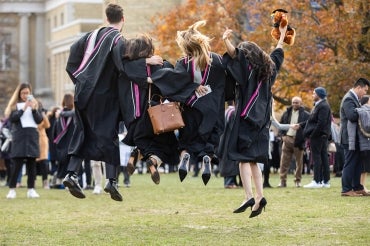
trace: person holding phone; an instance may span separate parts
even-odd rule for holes
[[[42,113],[38,106],[37,102],[31,94],[31,85],[27,83],[22,83],[17,86],[5,110],[5,117],[7,117],[11,123],[12,143],[10,152],[10,156],[13,162],[13,167],[9,184],[10,191],[5,198],[12,199],[16,198],[16,191],[15,191],[18,175],[24,163],[26,164],[27,174],[28,178],[27,183],[27,189],[28,187],[27,196],[29,198],[38,198],[39,194],[35,191],[36,165],[36,158],[40,155],[39,140],[39,134],[36,126],[41,123],[43,119]]]

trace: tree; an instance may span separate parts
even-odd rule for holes
[[[164,15],[160,15],[153,19],[155,26],[153,34],[160,44],[160,52],[172,62],[181,56],[175,40],[177,30],[182,30],[199,20],[207,20],[207,24],[202,31],[207,35],[214,38],[212,42],[213,51],[223,54],[225,50],[221,36],[226,27],[233,29],[235,34],[234,39],[235,45],[244,40],[253,41],[260,45],[265,51],[269,52],[275,47],[276,43],[271,37],[272,22],[269,14],[276,8],[283,8],[289,11],[288,16],[290,25],[296,29],[297,35],[295,45],[285,47],[285,61],[273,89],[275,101],[280,103],[280,107],[290,104],[291,97],[295,95],[301,96],[308,106],[312,103],[312,90],[319,85],[326,88],[329,94],[328,98],[334,113],[338,115],[341,98],[359,77],[370,78],[370,3],[366,0],[331,0],[313,1],[295,0],[286,1],[211,0],[198,1],[188,0],[186,3]]]

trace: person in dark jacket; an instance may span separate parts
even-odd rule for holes
[[[62,109],[57,111],[56,115],[56,119],[52,139],[55,146],[56,152],[56,159],[58,162],[56,178],[55,188],[59,188],[62,184],[62,179],[66,176],[67,172],[67,168],[71,157],[68,153],[69,144],[72,138],[75,127],[74,120],[75,122],[74,97],[71,93],[67,93],[63,96],[62,105]]]
[[[305,140],[303,136],[303,130],[306,124],[309,114],[302,105],[302,100],[299,96],[292,97],[292,106],[288,107],[286,111],[283,114],[280,121],[281,124],[296,124],[296,128],[290,128],[287,130],[280,130],[279,133],[282,137],[283,142],[280,163],[280,183],[278,187],[287,187],[287,176],[292,159],[294,154],[296,164],[295,177],[294,183],[296,187],[301,187],[301,183],[303,164],[303,156],[305,145]]]
[[[236,108],[235,119],[232,124],[232,128],[228,143],[229,145],[229,159],[239,161],[240,174],[245,192],[245,198],[240,207],[233,211],[236,213],[244,212],[248,207],[252,207],[252,212],[249,217],[251,218],[260,215],[267,203],[263,195],[262,173],[257,163],[265,163],[268,161],[269,149],[269,133],[272,103],[272,94],[271,90],[284,59],[283,42],[287,28],[280,28],[281,36],[276,47],[270,55],[265,52],[255,43],[248,41],[241,42],[236,49],[229,39],[232,34],[232,30],[228,29],[223,33],[223,38],[227,51],[223,60],[228,72],[234,79],[236,83],[226,83],[226,89],[230,86],[234,87]],[[253,178],[256,194],[256,200],[254,200],[251,183],[251,177]]]
[[[358,115],[357,108],[361,107],[359,100],[367,93],[370,85],[370,81],[364,78],[359,78],[354,84],[352,88],[346,93],[342,100],[340,110],[340,116],[341,120],[340,127],[340,142],[344,149],[345,161],[342,172],[342,187],[341,196],[358,196],[367,195],[367,193],[364,189],[360,182],[361,173],[360,150],[359,148],[351,149],[349,147],[349,139],[348,124],[349,122],[358,123]],[[359,144],[359,139],[355,137],[355,146]]]
[[[60,107],[53,107],[47,112],[47,116],[49,120],[50,124],[50,128],[46,129],[46,133],[48,138],[49,150],[50,173],[53,176],[51,181],[50,184],[49,184],[51,188],[58,188],[56,187],[55,186],[56,182],[57,168],[58,170],[57,155],[56,145],[54,142],[55,122],[57,121],[56,114],[58,110],[58,112],[60,111]],[[60,186],[61,184],[61,179],[60,181]]]
[[[37,128],[37,125],[42,122],[43,118],[41,110],[39,110],[37,101],[31,94],[32,90],[31,85],[27,83],[22,83],[17,86],[5,110],[5,117],[9,118],[11,125],[12,143],[10,152],[10,156],[14,164],[14,168],[12,171],[9,186],[10,190],[7,196],[8,199],[12,199],[16,198],[16,193],[15,189],[18,175],[24,163],[26,164],[27,174],[28,175],[27,186],[28,190],[27,195],[28,198],[38,198],[39,194],[35,191],[36,165],[36,158],[40,156],[39,140],[39,136]]]
[[[304,129],[304,137],[310,141],[310,147],[314,170],[314,177],[311,183],[304,185],[304,188],[330,188],[330,175],[328,155],[328,150],[327,152],[329,138],[331,140],[331,129],[332,115],[331,111],[330,106],[327,101],[327,93],[324,87],[316,87],[313,92],[314,107]]]

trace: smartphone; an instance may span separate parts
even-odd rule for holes
[[[207,89],[207,91],[205,95],[207,95],[208,94],[212,92],[212,90],[210,86],[211,85],[205,85],[205,86]],[[200,95],[196,90],[195,93],[197,97],[198,98],[203,97],[201,96],[205,96],[204,95]]]
[[[28,95],[27,98],[28,101],[32,101],[34,97],[32,96],[34,95]]]

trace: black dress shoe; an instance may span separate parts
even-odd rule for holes
[[[204,185],[208,185],[207,184],[210,179],[211,175],[211,170],[210,157],[207,155],[206,154],[203,158],[203,166],[204,170],[202,174],[202,178]]]
[[[179,171],[179,176],[181,183],[184,180],[187,175],[189,168],[190,155],[187,153],[185,153],[182,157],[181,162],[180,160]]]
[[[264,210],[267,203],[266,199],[263,197],[259,203],[259,205],[258,209],[254,211],[252,210],[251,214],[250,214],[249,218],[252,218],[258,216],[260,214],[261,214],[263,208]]]
[[[241,213],[245,211],[248,207],[251,207],[252,210],[252,206],[256,203],[255,202],[254,198],[252,198],[250,199],[244,203],[238,208],[233,211],[233,213]]]
[[[105,192],[110,194],[111,198],[112,199],[116,201],[123,201],[123,199],[121,195],[118,190],[117,185],[115,181],[108,181],[105,186],[104,189]]]
[[[69,192],[74,196],[77,198],[78,198],[82,199],[86,197],[81,188],[78,182],[78,179],[76,175],[67,174],[65,178],[63,180],[63,185],[68,188]]]
[[[146,162],[147,166],[147,168],[150,172],[151,173],[151,177],[152,181],[156,184],[159,184],[160,182],[160,176],[156,166],[150,158],[148,158]],[[153,170],[151,168],[149,168],[153,166],[155,169],[155,171],[151,171]]]

